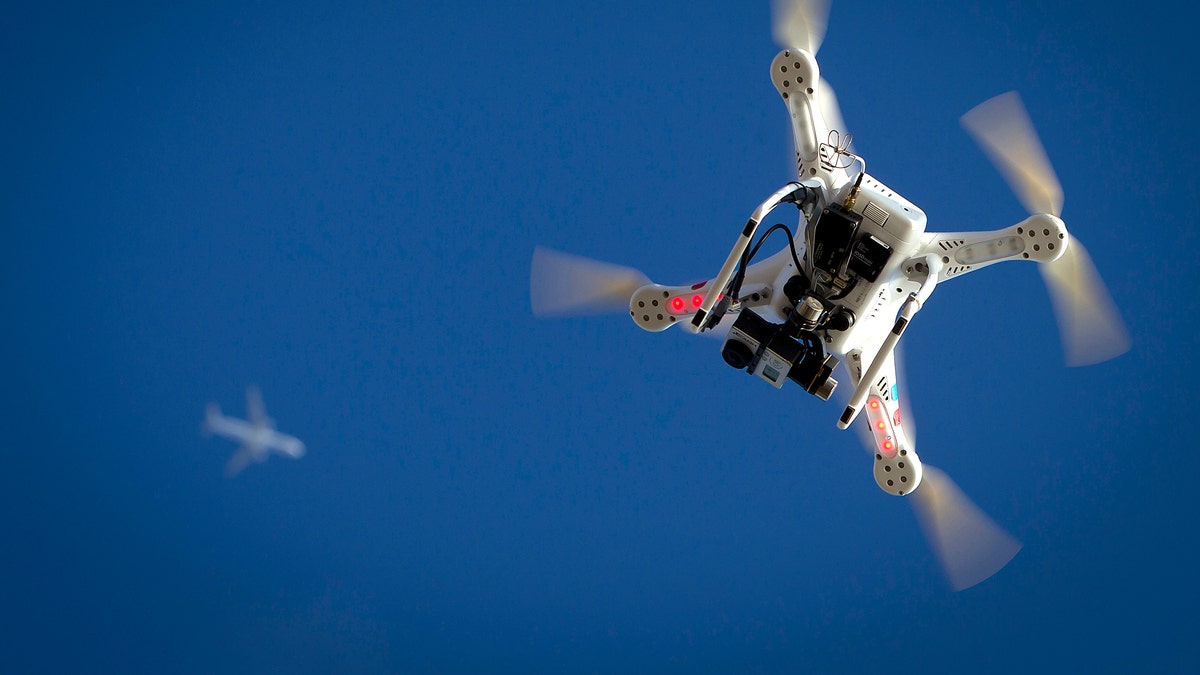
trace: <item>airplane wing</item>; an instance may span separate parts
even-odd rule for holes
[[[250,437],[253,431],[253,425],[243,420],[225,417],[214,411],[216,406],[212,406],[202,426],[202,431],[207,434],[212,434],[235,441],[244,442]]]
[[[266,414],[261,391],[257,386],[252,385],[247,388],[247,409],[249,421],[256,426],[273,426],[273,422]]]
[[[254,456],[249,447],[241,445],[225,466],[225,473],[226,477],[231,478],[237,475],[248,465],[254,460]]]

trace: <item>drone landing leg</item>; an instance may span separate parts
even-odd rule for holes
[[[878,378],[885,365],[891,362],[892,355],[899,340],[909,323],[936,286],[939,272],[943,265],[936,255],[930,254],[909,262],[920,261],[907,266],[912,270],[908,278],[921,277],[921,287],[907,298],[892,329],[888,334],[868,369],[857,385],[838,423],[839,429],[846,429],[858,414],[869,393],[870,384]]]
[[[871,385],[879,376],[884,366],[890,359],[900,338],[912,317],[920,307],[913,294],[908,298],[901,310],[901,314],[864,375],[856,387],[847,406],[838,422],[839,429],[846,429],[854,421],[868,396]]]

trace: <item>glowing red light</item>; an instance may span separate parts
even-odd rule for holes
[[[888,440],[883,443],[882,447],[886,451],[891,451],[895,447],[893,441]]]
[[[881,420],[876,423],[876,428],[881,431],[885,429],[886,425],[884,421],[882,420]]]
[[[677,312],[683,312],[685,305],[685,300],[681,297],[674,297],[671,302],[672,309]]]
[[[695,294],[692,298],[692,306],[697,308],[700,307],[703,301],[703,295],[699,294]]]
[[[879,408],[879,402],[876,400],[871,400],[869,404],[870,408],[874,410]]]

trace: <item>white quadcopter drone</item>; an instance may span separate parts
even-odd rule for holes
[[[914,495],[923,526],[954,588],[964,589],[995,574],[1021,547],[965,497],[943,473],[921,463],[899,394],[895,349],[904,331],[938,284],[1002,261],[1036,261],[1051,291],[1069,365],[1095,364],[1123,353],[1130,344],[1124,326],[1083,246],[1069,233],[1059,216],[1063,193],[1019,98],[1013,91],[988,100],[961,118],[1032,216],[998,231],[927,233],[924,212],[866,172],[864,160],[853,152],[831,88],[821,79],[815,56],[824,32],[827,1],[793,0],[776,4],[775,37],[784,48],[771,63],[771,78],[789,113],[795,142],[797,179],[780,188],[754,210],[716,276],[695,285],[667,286],[653,283],[640,271],[540,248],[535,249],[531,273],[531,305],[538,316],[627,306],[635,324],[654,333],[678,325],[688,332],[723,335],[721,353],[726,363],[780,388],[790,380],[821,400],[828,400],[840,383],[832,376],[839,365],[845,368],[851,393],[837,423],[843,430],[863,416],[877,485],[890,495]],[[770,212],[787,203],[801,212],[797,233],[777,224],[758,237],[760,224]],[[788,245],[764,260],[754,261],[765,239],[777,229],[786,233]]]

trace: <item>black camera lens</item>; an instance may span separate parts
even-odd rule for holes
[[[722,349],[722,355],[725,361],[731,366],[738,369],[746,369],[752,361],[754,354],[750,347],[746,344],[740,341],[733,339],[729,339],[725,343]]]

